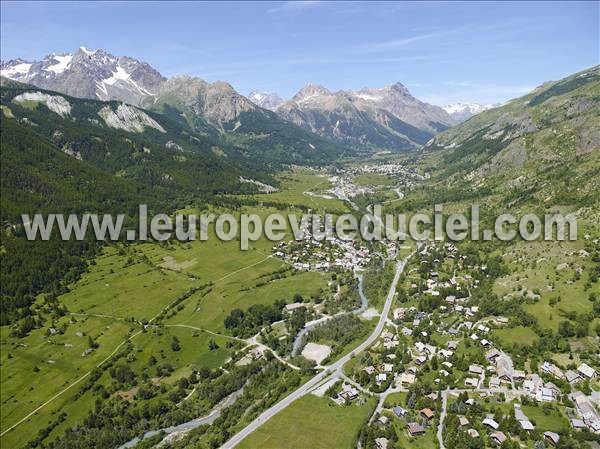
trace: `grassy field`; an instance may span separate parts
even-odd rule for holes
[[[355,178],[355,183],[358,185],[384,186],[389,185],[394,185],[395,181],[391,178],[385,175],[380,174],[376,173],[362,173]]]
[[[291,303],[294,294],[298,293],[305,297],[317,295],[320,289],[325,287],[327,279],[324,275],[313,272],[307,272],[290,275],[286,278],[272,281],[265,285],[259,287],[255,286],[263,274],[270,273],[280,265],[271,260],[245,271],[236,274],[227,279],[227,282],[216,282],[211,292],[202,298],[198,293],[185,302],[185,308],[174,317],[168,320],[169,324],[179,323],[219,332],[225,332],[223,321],[232,309],[239,308],[244,309],[254,304],[271,304],[278,299],[284,299]]]
[[[397,393],[393,393],[388,395],[385,400],[384,405],[387,408],[392,408],[399,405],[400,406],[405,407],[407,398],[409,393],[403,392],[399,392]]]
[[[91,314],[104,314],[122,318],[132,317],[149,320],[178,296],[191,288],[199,286],[203,283],[173,271],[139,261],[143,253],[138,249],[149,244],[129,247],[126,255],[119,255],[114,248],[108,247],[101,256],[97,257],[89,272],[84,274],[80,280],[72,287],[70,292],[60,298],[70,311]]]
[[[522,326],[518,326],[513,328],[506,328],[494,330],[493,335],[500,343],[504,347],[514,344],[519,344],[524,345],[531,344],[538,341],[539,337],[532,329]]]
[[[361,426],[368,417],[375,405],[375,400],[371,399],[364,405],[337,406],[329,399],[308,395],[295,402],[289,407],[274,417],[246,438],[238,447],[242,449],[254,449],[258,448],[267,449],[304,449],[308,448],[333,449],[353,448]]]
[[[3,328],[0,341],[1,355],[1,412],[2,430],[7,428],[50,399],[57,393],[70,385],[108,357],[126,337],[132,328],[129,323],[105,318],[89,317],[76,317],[77,321],[69,326],[64,334],[47,337],[44,329],[33,330],[26,338],[17,340],[8,336],[8,328]],[[76,386],[49,407],[43,408],[15,431],[10,432],[2,438],[2,447],[19,447],[32,438],[43,425],[52,419],[52,412],[69,401],[69,396],[76,391]],[[88,347],[88,335],[93,337],[99,347],[86,357],[81,355]]]
[[[341,201],[324,192],[332,186],[326,177],[313,172],[303,172],[288,172],[284,173],[279,176],[280,184],[279,191],[274,193],[254,195],[251,198],[262,201],[279,203],[283,205],[299,205],[319,211],[324,210],[331,213],[341,212],[342,213],[348,211],[348,207]],[[325,198],[317,195],[324,195],[332,198]],[[312,195],[308,194],[309,191]]]
[[[191,369],[203,366],[214,368],[219,366],[229,357],[228,338],[205,333],[202,329],[224,333],[223,320],[233,308],[245,309],[254,304],[270,304],[281,298],[290,301],[296,292],[308,297],[316,295],[328,283],[328,276],[312,272],[294,274],[288,271],[285,278],[270,281],[269,276],[287,266],[281,260],[271,257],[272,242],[262,239],[253,243],[249,251],[239,251],[239,241],[221,242],[212,233],[209,241],[162,245],[151,243],[129,245],[125,248],[107,247],[80,280],[70,286],[69,292],[59,298],[71,313],[55,324],[69,323],[64,335],[46,336],[50,323],[21,340],[9,336],[9,328],[3,328],[0,336],[2,372],[2,403],[1,414],[3,431],[49,400],[37,413],[1,438],[2,447],[20,447],[64,410],[68,419],[53,431],[53,435],[85,417],[94,404],[95,396],[87,393],[75,401],[70,400],[78,388],[78,384],[55,397],[111,354],[126,338],[128,333],[140,331],[140,326],[129,319],[150,321],[177,298],[190,289],[211,283],[211,286],[192,295],[182,303],[183,310],[164,321],[165,326],[157,334],[152,327],[133,339],[135,359],[131,364],[135,371],[141,371],[151,354],[164,363],[170,363],[175,369],[172,379],[188,374]],[[88,334],[99,344],[98,349],[84,357],[80,356],[88,346]],[[171,335],[177,335],[182,349],[174,353],[170,348]],[[207,348],[209,339],[214,339],[220,348],[211,351]],[[260,215],[272,213],[275,209],[259,208]]]
[[[584,246],[581,241],[574,242],[536,242],[518,243],[505,258],[513,270],[514,274],[498,279],[493,290],[501,296],[510,295],[516,298],[521,297],[523,291],[530,295],[537,291],[540,297],[535,303],[523,305],[524,309],[536,317],[541,327],[557,331],[560,322],[565,319],[560,316],[565,312],[588,312],[592,309],[591,302],[586,300],[591,290],[600,293],[600,287],[596,285],[589,291],[585,291],[584,286],[587,279],[587,275],[582,276],[580,280],[575,280],[575,266],[585,266],[590,261],[580,257],[577,252]],[[560,299],[554,306],[550,305],[550,299]],[[569,264],[566,268],[557,269],[563,263]]]
[[[522,406],[522,410],[529,419],[535,423],[536,430],[539,432],[552,431],[560,433],[564,430],[569,430],[569,421],[559,412],[553,409],[549,414],[545,414],[543,407],[529,406]]]

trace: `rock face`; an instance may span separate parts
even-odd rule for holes
[[[308,85],[301,89],[294,97],[277,108],[276,112],[286,119],[323,136],[339,140],[354,145],[394,150],[416,147],[426,142],[438,132],[454,124],[454,120],[441,108],[422,102],[411,95],[402,84],[397,83],[380,89],[366,88],[356,91],[344,91],[332,92],[320,85]]]
[[[62,117],[65,117],[71,113],[71,105],[64,97],[56,95],[55,96],[40,92],[25,92],[12,99],[18,103],[32,102],[45,104],[49,109]]]
[[[162,126],[143,111],[127,104],[120,104],[114,111],[111,106],[105,106],[97,113],[105,122],[107,126],[114,128],[136,133],[143,133],[146,127],[154,128],[162,133],[167,133]]]

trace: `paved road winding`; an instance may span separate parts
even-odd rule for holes
[[[272,417],[286,408],[295,401],[308,393],[320,383],[332,375],[351,359],[355,355],[366,349],[379,337],[385,326],[387,319],[396,291],[396,287],[399,280],[400,276],[409,260],[416,252],[413,252],[403,260],[397,263],[394,277],[392,282],[381,314],[378,322],[372,333],[356,348],[351,352],[347,354],[334,363],[328,366],[326,370],[316,375],[292,393],[270,408],[265,411],[249,424],[224,444],[220,449],[231,449],[236,446],[244,439]]]

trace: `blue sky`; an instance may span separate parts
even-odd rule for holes
[[[408,3],[306,2],[211,3],[144,2],[34,3],[1,1],[1,55],[3,60],[14,58],[39,59],[52,52],[72,52],[82,45],[90,49],[102,48],[116,55],[127,55],[148,62],[166,76],[185,73],[209,80],[226,80],[245,95],[253,89],[276,91],[287,99],[306,83],[319,83],[333,90],[383,86],[400,80],[420,99],[440,104],[457,101],[500,102],[520,95],[547,80],[556,79],[599,63],[599,2],[499,2],[463,3],[429,2]]]

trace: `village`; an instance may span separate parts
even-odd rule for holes
[[[585,361],[562,369],[550,359],[534,367],[529,364],[517,368],[512,356],[495,341],[496,330],[510,328],[514,317],[483,314],[480,303],[473,299],[484,280],[494,274],[493,260],[488,265],[472,263],[470,254],[463,254],[451,243],[428,242],[408,268],[402,289],[396,293],[395,305],[379,338],[367,350],[357,354],[329,380],[315,389],[312,394],[329,397],[338,407],[362,403],[370,397],[377,397],[378,403],[363,432],[377,449],[389,449],[399,439],[406,444],[424,438],[436,441],[442,448],[462,434],[483,445],[501,446],[507,441],[544,441],[545,445],[556,446],[565,435],[582,432],[600,435],[600,393],[589,389],[589,384],[598,382],[598,371]],[[377,256],[364,245],[335,239],[318,242],[309,236],[302,242],[282,243],[274,248],[275,254],[291,263],[297,270],[319,270],[342,269],[360,272]],[[568,421],[568,429],[542,425],[538,428],[540,409],[557,421]],[[388,242],[383,244],[389,261],[395,257],[396,246]]]

